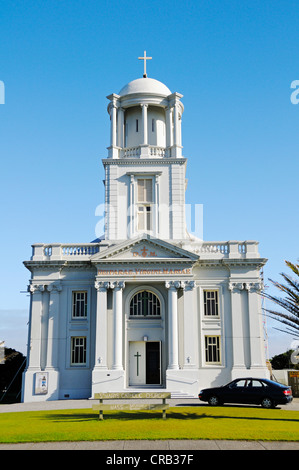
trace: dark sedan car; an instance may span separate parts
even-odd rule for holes
[[[272,408],[279,404],[286,404],[291,402],[293,398],[292,395],[291,387],[266,379],[254,378],[240,378],[220,387],[210,388],[201,390],[198,396],[201,401],[205,401],[212,405],[216,406],[226,403],[230,403],[253,404],[260,405],[265,408]]]

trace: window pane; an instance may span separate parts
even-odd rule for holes
[[[73,292],[73,310],[72,312],[73,318],[80,318],[84,317],[85,319],[87,316],[87,292],[85,291],[79,291],[77,292]]]
[[[137,192],[138,198],[138,202],[143,202],[144,200],[144,179],[138,179],[137,182],[137,186],[138,190]]]
[[[144,212],[144,208],[143,206],[139,206],[138,209],[138,230],[144,230],[145,228],[145,221]]]
[[[152,202],[152,180],[150,179],[146,179],[145,182],[145,202]]]
[[[154,293],[147,291],[138,292],[131,300],[130,305],[130,315],[133,316],[145,317],[152,316],[160,316],[160,302],[158,298]]]
[[[211,316],[217,316],[219,315],[218,306],[218,292],[216,291],[204,291],[204,315]]]
[[[151,208],[150,206],[146,206],[146,230],[151,230]]]
[[[137,182],[137,194],[138,202],[153,202],[152,199],[152,179],[138,179]]]
[[[205,339],[205,350],[206,362],[209,363],[220,363],[220,337],[218,336],[206,336]]]
[[[86,337],[72,337],[71,340],[71,363],[74,364],[86,364]]]

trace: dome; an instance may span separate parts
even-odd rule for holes
[[[125,96],[130,94],[141,93],[149,93],[151,94],[167,96],[171,94],[171,92],[166,85],[159,81],[151,78],[141,78],[134,80],[130,82],[121,89],[118,96]]]

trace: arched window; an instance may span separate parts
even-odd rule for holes
[[[139,317],[146,317],[153,316],[155,317],[160,316],[161,312],[160,301],[158,297],[153,293],[147,290],[136,293],[132,298],[130,304],[130,316]]]

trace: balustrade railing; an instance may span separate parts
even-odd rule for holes
[[[137,147],[124,148],[120,150],[120,154],[121,158],[139,158],[141,155],[141,147],[139,146],[135,146]],[[149,144],[148,149],[148,153],[150,157],[157,157],[162,158],[166,156],[166,147],[150,146]]]
[[[258,243],[254,241],[230,241],[193,243],[189,244],[187,241],[180,244],[184,249],[189,250],[199,255],[199,258],[205,259],[234,258],[259,258],[258,247]],[[100,243],[87,243],[85,244],[36,244],[32,245],[33,251],[31,259],[39,261],[54,260],[64,260],[87,259],[100,251]]]

